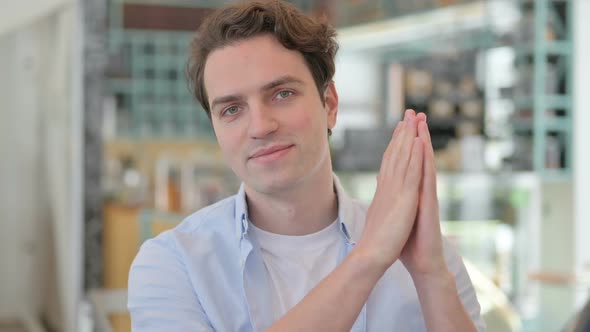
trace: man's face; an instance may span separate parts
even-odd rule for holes
[[[331,176],[331,168],[327,130],[335,125],[337,109],[337,94],[332,83],[324,93],[326,103],[322,103],[311,73],[300,53],[284,48],[273,36],[265,35],[244,40],[214,51],[209,55],[204,71],[204,84],[208,94],[213,126],[222,151],[233,170],[247,186],[259,192],[269,194],[291,189],[306,180],[313,180],[315,176]]]

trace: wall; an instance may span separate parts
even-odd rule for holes
[[[45,180],[42,164],[42,116],[39,105],[39,91],[34,83],[39,80],[40,70],[38,59],[42,35],[37,26],[0,36],[0,110],[2,118],[0,122],[0,221],[0,309],[0,315],[5,316],[21,315],[26,312],[40,312],[45,293],[43,276],[51,275],[48,271],[51,264],[49,235],[51,230],[45,188]]]
[[[540,245],[541,271],[552,273],[557,273],[569,275],[572,271],[575,259],[575,237],[576,233],[573,214],[573,187],[571,181],[546,181],[542,183],[541,222],[541,236]],[[545,283],[540,283],[540,305],[538,325],[533,331],[546,332],[561,331],[574,312],[575,293],[572,285],[557,283]]]
[[[574,208],[576,255],[575,263],[579,273],[584,271],[590,275],[590,146],[590,131],[588,127],[590,123],[590,37],[588,33],[590,29],[590,1],[584,0],[575,0],[574,23],[574,125]],[[588,294],[580,293],[578,301],[588,298]]]
[[[379,101],[385,99],[380,97],[380,90],[379,86],[382,82],[380,75],[380,65],[374,60],[361,54],[352,52],[347,53],[347,49],[340,49],[336,61],[336,72],[334,78],[335,83],[339,97],[339,110],[337,124],[333,131],[335,143],[337,143],[340,136],[346,128],[371,128],[377,125],[378,111],[383,106]]]
[[[77,15],[77,6],[62,6],[58,10],[10,32],[0,33],[0,185],[0,308],[0,317],[32,316],[45,318],[55,330],[68,332],[79,331],[76,327],[79,301],[81,296],[81,243],[82,239],[81,192],[81,103],[79,99],[81,63],[81,52],[76,51],[75,32],[80,30],[74,27]]]
[[[40,19],[73,2],[72,0],[36,0],[32,6],[29,1],[9,0],[2,0],[2,10],[0,13],[0,35],[12,32]]]

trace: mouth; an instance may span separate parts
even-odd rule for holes
[[[249,158],[250,160],[263,161],[272,161],[277,159],[281,157],[290,151],[290,149],[295,145],[289,144],[285,145],[276,145],[265,148],[257,149]]]

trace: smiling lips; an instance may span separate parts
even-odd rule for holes
[[[258,161],[262,162],[269,161],[273,161],[280,158],[288,152],[293,145],[291,144],[284,145],[274,145],[269,147],[257,149],[249,158],[249,159]]]

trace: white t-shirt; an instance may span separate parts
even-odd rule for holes
[[[289,310],[302,300],[304,296],[331,272],[335,269],[338,264],[343,238],[339,233],[339,224],[337,219],[329,226],[315,233],[301,236],[291,236],[272,233],[263,230],[250,223],[251,228],[261,249],[261,254],[272,284],[271,296],[273,303],[273,314],[275,321],[282,317]]]

